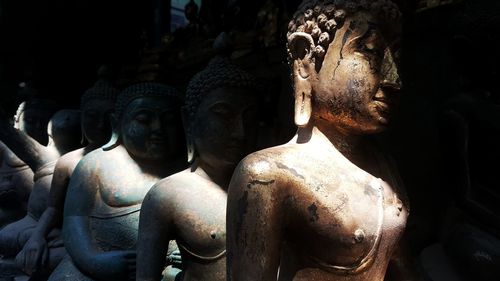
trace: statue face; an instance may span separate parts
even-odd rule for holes
[[[49,122],[53,114],[53,111],[41,109],[31,108],[26,108],[18,117],[19,121],[17,122],[15,127],[24,132],[33,138],[41,144],[46,145],[48,141],[48,137],[47,128]]]
[[[235,166],[245,156],[251,152],[255,145],[257,126],[257,105],[255,95],[252,91],[244,89],[229,87],[224,87],[213,90],[205,96],[199,106],[191,126],[193,141],[200,158],[206,163],[214,167],[227,166]]]
[[[157,98],[146,97],[142,98],[138,98],[129,103],[123,115],[121,122],[120,131],[123,144],[131,155],[136,158],[144,160],[160,160],[177,153],[178,146],[176,139],[178,137],[180,124],[179,109],[175,107],[169,98]]]
[[[87,102],[82,110],[82,132],[89,143],[104,145],[110,139],[112,130],[111,129],[111,122],[110,117],[112,112],[114,108],[114,103],[110,100],[106,100],[92,99]]]
[[[398,32],[392,27],[384,26],[367,13],[361,12],[346,19],[343,27],[337,31],[335,37],[326,53],[322,67],[313,86],[314,94],[314,113],[316,117],[334,123],[341,128],[360,133],[373,133],[383,130],[390,120],[394,105],[398,102],[401,83],[399,78],[397,62],[398,50]]]

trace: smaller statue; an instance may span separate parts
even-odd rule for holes
[[[48,272],[58,264],[58,260],[48,260],[53,256],[48,253],[53,250],[50,246],[57,236],[53,233],[59,233],[61,228],[64,202],[68,185],[73,171],[80,160],[87,154],[105,144],[111,138],[111,124],[110,117],[114,108],[114,104],[118,91],[108,80],[101,79],[91,88],[84,93],[81,99],[81,131],[83,138],[88,144],[86,147],[70,152],[62,156],[57,162],[55,168],[50,190],[50,195],[48,207],[41,216],[35,229],[26,243],[22,251],[17,255],[16,260],[17,265],[30,275],[43,269]]]
[[[226,234],[225,226],[226,216],[226,192],[232,173],[238,162],[254,148],[257,125],[257,97],[258,89],[256,79],[230,62],[229,58],[217,55],[204,70],[194,76],[188,86],[184,110],[184,122],[188,145],[188,156],[191,167],[160,181],[148,193],[144,201],[141,213],[139,230],[137,272],[137,280],[161,280],[162,270],[166,266],[165,259],[170,241],[175,240],[180,250],[182,261],[182,280],[226,280],[225,240]]]
[[[16,111],[14,127],[27,134],[43,146],[48,144],[47,126],[51,118],[58,109],[59,109],[56,103],[52,100],[39,98],[30,98],[30,99],[21,103]]]
[[[3,142],[7,144],[17,155],[35,171],[33,179],[34,185],[27,204],[27,215],[23,218],[8,225],[0,230],[0,254],[6,258],[14,258],[22,248],[35,228],[38,220],[47,207],[51,182],[55,164],[59,156],[75,149],[79,146],[80,126],[80,111],[74,110],[60,110],[51,119],[47,128],[49,140],[47,147],[43,146],[23,132],[17,130],[11,127],[6,120],[1,120],[0,125],[0,136]],[[63,244],[60,239],[54,244]],[[0,272],[0,276],[3,276],[3,272]]]
[[[151,187],[159,180],[183,168],[177,157],[183,150],[177,142],[178,136],[182,134],[180,112],[180,94],[171,87],[154,83],[142,83],[128,87],[118,96],[112,120],[113,134],[110,142],[102,148],[95,150],[83,157],[72,174],[66,195],[63,219],[63,235],[68,257],[61,262],[51,275],[49,280],[133,280],[135,276],[135,250],[141,205],[144,197]]]
[[[33,170],[21,160],[4,144],[0,141],[0,230],[4,226],[23,217],[26,213],[26,208],[29,195],[33,187]]]
[[[26,213],[28,199],[33,187],[33,170],[16,155],[13,152],[9,147],[0,141],[0,155],[1,160],[0,173],[0,228],[23,217]],[[40,143],[47,143],[47,126],[50,119],[55,112],[57,107],[55,103],[49,100],[37,98],[32,98],[20,104],[14,117],[14,126],[36,140]],[[33,94],[34,90],[32,87],[26,90],[29,94]],[[5,124],[10,127],[6,119]],[[40,128],[46,128],[41,131]]]

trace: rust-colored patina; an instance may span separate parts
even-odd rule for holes
[[[409,207],[396,170],[391,160],[366,137],[384,130],[388,125],[401,88],[398,69],[399,10],[388,0],[375,1],[307,1],[302,4],[289,25],[288,46],[295,92],[295,122],[299,127],[296,136],[286,144],[257,152],[245,158],[236,169],[229,187],[227,217],[228,280],[239,281],[246,280],[343,281],[383,281],[390,261],[398,268],[405,264],[398,257],[397,248],[405,228]]]

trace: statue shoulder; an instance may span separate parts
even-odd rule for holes
[[[235,171],[236,172],[253,176],[265,176],[274,174],[278,168],[279,164],[284,160],[296,158],[295,151],[294,147],[288,144],[284,144],[286,145],[277,146],[258,151],[249,155],[242,160]]]
[[[280,188],[283,177],[284,179],[283,172],[279,167],[283,160],[291,157],[295,153],[286,145],[282,145],[266,149],[250,154],[241,161],[233,174],[230,186],[230,190],[241,189],[253,189],[253,187],[263,187],[258,190],[268,190],[265,192],[277,192]]]
[[[81,175],[85,177],[93,176],[101,170],[102,164],[105,160],[105,154],[106,152],[101,149],[97,149],[89,153],[83,157],[78,162],[74,170],[74,176]]]
[[[75,169],[76,166],[83,157],[84,156],[84,152],[83,147],[82,149],[78,149],[67,153],[60,157],[56,164],[55,171],[63,169],[68,171],[71,172]]]

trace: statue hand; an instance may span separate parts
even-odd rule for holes
[[[107,280],[128,280],[133,281],[136,277],[136,251],[109,251],[100,253],[93,257],[94,260],[93,263],[96,268],[95,272],[98,279]]]
[[[37,236],[33,235],[27,242],[23,248],[16,257],[16,265],[28,274],[30,275],[37,271],[42,267],[46,265],[48,260],[49,252],[46,240],[42,237]]]
[[[172,267],[180,269],[182,269],[182,259],[181,254],[179,250],[176,250],[171,253],[171,254],[167,256],[167,260],[168,264],[172,265]]]

